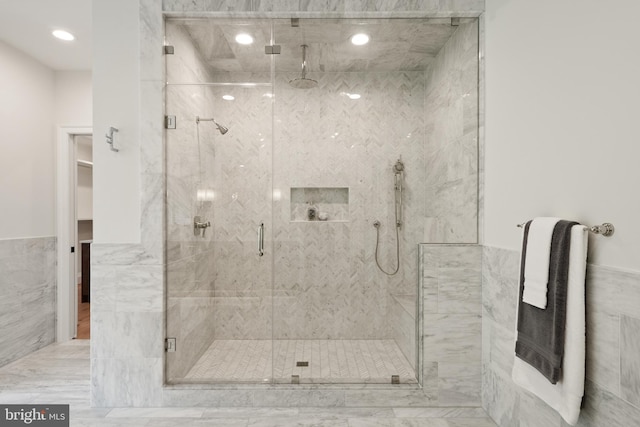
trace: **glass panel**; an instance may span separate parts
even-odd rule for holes
[[[478,305],[466,298],[467,284],[418,279],[417,243],[474,243],[477,235],[477,57],[477,20],[462,20],[456,28],[449,19],[169,19],[166,24],[167,44],[174,46],[174,55],[167,55],[166,115],[175,116],[175,129],[166,130],[167,192],[167,332],[177,339],[177,352],[167,353],[168,382],[390,383],[396,375],[400,383],[415,383],[422,378],[422,305],[435,316],[473,309]],[[360,33],[368,35],[368,43],[356,45],[350,39]],[[279,46],[280,54],[265,55],[265,45]],[[250,35],[254,43],[242,44],[235,39],[240,34]],[[445,280],[454,265],[439,272]],[[265,253],[257,254],[260,240]]]
[[[264,54],[264,38],[270,39],[270,21],[255,21],[248,29],[245,20],[168,20],[166,24],[167,43],[174,46],[174,55],[167,55],[166,114],[175,116],[176,129],[166,130],[167,192],[167,336],[177,338],[177,351],[167,354],[167,377],[169,382],[271,382],[272,303],[271,299],[272,253],[270,249],[271,219],[271,145],[272,105],[270,75],[271,58]],[[240,45],[234,41],[237,33],[247,33],[249,28],[255,39],[253,45]],[[258,254],[260,223],[264,225],[264,256]],[[194,220],[202,227],[194,229]]]
[[[424,236],[425,181],[425,69],[454,29],[449,25],[436,28],[422,20],[375,20],[299,19],[295,27],[289,19],[274,22],[274,41],[283,47],[275,62],[274,192],[282,196],[274,201],[274,237],[276,250],[274,264],[274,382],[291,382],[291,375],[298,375],[301,383],[390,383],[397,374],[401,383],[416,383],[416,346],[417,244]],[[369,44],[355,46],[349,39],[358,32],[369,35]]]

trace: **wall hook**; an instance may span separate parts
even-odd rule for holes
[[[110,149],[115,152],[117,152],[120,150],[117,148],[115,148],[115,137],[114,132],[118,132],[118,129],[114,127],[110,127],[108,132],[106,135],[106,142],[110,145]]]

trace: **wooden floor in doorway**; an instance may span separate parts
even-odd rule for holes
[[[79,283],[78,288],[78,314],[77,339],[90,339],[90,302],[82,303],[81,292],[81,286]]]

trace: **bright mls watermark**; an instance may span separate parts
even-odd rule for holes
[[[28,426],[51,427],[69,427],[69,405],[15,405],[0,405],[0,427],[11,426]]]

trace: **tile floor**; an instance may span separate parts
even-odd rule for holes
[[[71,405],[71,426],[105,427],[110,426],[157,426],[202,427],[206,426],[245,427],[307,426],[326,427],[497,427],[480,408],[377,408],[373,407],[353,408],[208,408],[204,407],[192,408],[177,407],[167,408],[90,408],[89,403],[89,340],[77,340],[63,344],[53,344],[34,353],[0,368],[0,404],[38,403]]]
[[[415,373],[394,340],[274,340],[215,340],[186,376],[187,380],[208,380],[216,382],[232,382],[239,381],[262,382],[269,379],[272,371],[275,381],[279,383],[291,383],[291,375],[299,375],[300,383],[375,383],[390,384],[392,375],[399,375],[401,383],[416,383]],[[309,367],[296,367],[297,361],[308,361]]]

